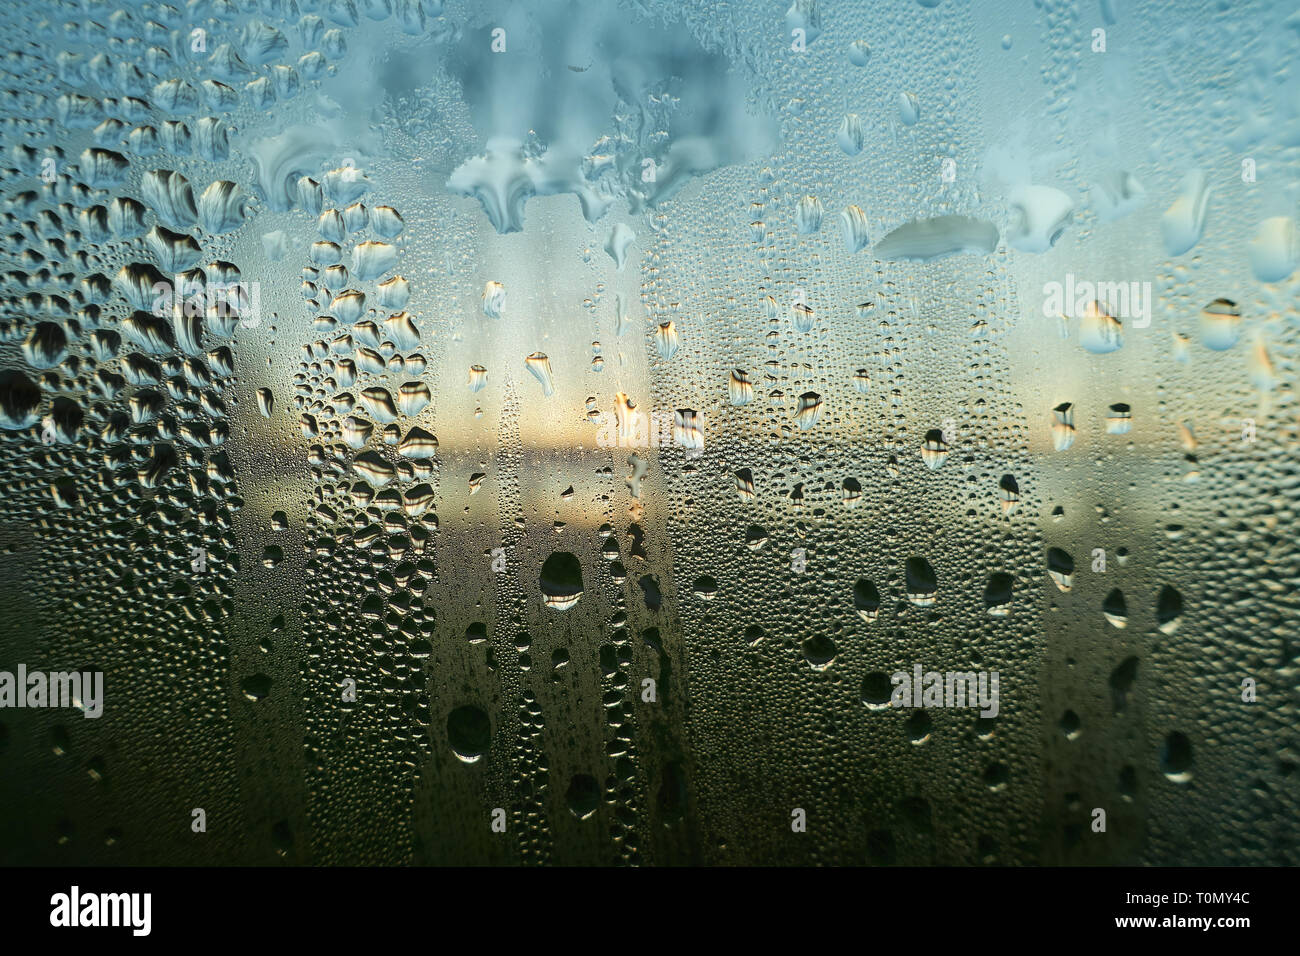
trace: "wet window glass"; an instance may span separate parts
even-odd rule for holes
[[[0,861],[19,864],[1053,864],[1206,865],[1295,862],[1297,467],[1297,16],[1291,3],[942,0],[547,0],[15,0],[0,10],[0,759]]]

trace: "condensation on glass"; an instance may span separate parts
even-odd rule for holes
[[[9,863],[970,864],[1251,864],[1296,862],[1296,404],[1296,18],[1289,4],[951,1],[512,3],[496,0],[258,0],[122,3],[17,1],[1,9],[0,505],[0,861]],[[58,674],[103,674],[102,714],[56,690]],[[43,700],[16,683],[19,668],[54,680]]]

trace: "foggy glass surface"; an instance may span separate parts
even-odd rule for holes
[[[75,707],[0,707],[0,861],[13,864],[1232,864],[1297,862],[1297,470],[1297,16],[1291,3],[669,0],[508,3],[503,0],[250,0],[124,3],[4,3],[0,184],[0,671],[103,673],[102,717]],[[996,717],[971,705],[898,706],[893,677],[916,669],[998,676]]]

